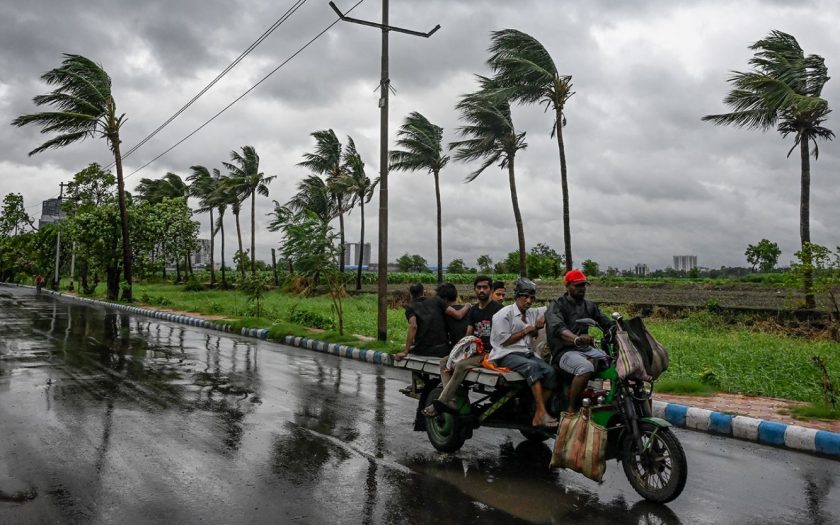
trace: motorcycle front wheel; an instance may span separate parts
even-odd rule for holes
[[[645,499],[659,503],[666,503],[678,497],[684,488],[687,478],[687,465],[685,453],[679,441],[669,428],[662,428],[649,423],[640,423],[639,427],[643,447],[640,451],[637,442],[629,432],[625,436],[622,446],[622,463],[625,474],[632,487]]]

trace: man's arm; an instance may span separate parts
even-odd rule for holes
[[[445,314],[457,320],[463,319],[468,313],[471,309],[469,304],[464,304],[461,309],[456,309],[452,306],[448,306],[445,311]]]
[[[520,340],[537,329],[534,326],[529,324],[523,329],[516,332],[512,332],[512,326],[511,319],[506,316],[498,316],[498,314],[493,317],[491,331],[491,343],[495,346],[499,346],[506,347]]]
[[[578,346],[589,345],[594,344],[594,339],[590,336],[586,334],[579,336],[569,329],[563,317],[558,302],[553,302],[548,308],[545,313],[545,322],[548,330],[553,336],[567,344]]]
[[[400,360],[407,356],[410,352],[411,346],[413,343],[416,336],[417,330],[417,324],[415,315],[411,315],[409,319],[409,324],[403,353],[402,351],[394,355],[396,360]]]

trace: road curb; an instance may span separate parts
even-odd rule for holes
[[[802,451],[840,459],[840,434],[832,432],[748,417],[728,414],[679,404],[653,401],[653,414],[668,421],[675,426],[722,436],[746,440],[776,447]]]
[[[653,415],[667,420],[674,426],[712,434],[755,442],[765,445],[817,454],[835,459],[840,459],[840,434],[832,432],[748,417],[729,414],[673,403],[653,401]],[[42,288],[41,292],[85,303],[99,305],[167,321],[263,339],[269,339],[267,329],[243,328],[237,332],[228,324],[146,308],[88,298]],[[394,362],[392,355],[388,353],[297,336],[286,336],[269,340],[300,348],[376,364],[393,366]],[[0,286],[34,288],[34,286],[0,282]]]

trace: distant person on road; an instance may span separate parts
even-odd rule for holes
[[[472,335],[482,340],[482,353],[478,353],[457,362],[452,370],[447,370],[449,355],[443,357],[440,362],[441,380],[444,387],[438,399],[439,403],[431,404],[423,411],[426,416],[435,417],[440,409],[455,409],[454,396],[458,388],[469,370],[476,366],[480,366],[485,352],[489,352],[491,347],[490,338],[493,315],[501,309],[502,305],[490,298],[492,279],[484,275],[479,275],[474,280],[474,293],[479,301],[471,307],[467,317],[468,323],[466,330],[466,335]]]
[[[588,326],[576,324],[577,319],[587,318],[594,319],[605,332],[615,323],[602,313],[596,304],[585,299],[586,289],[589,283],[584,273],[576,268],[566,273],[564,281],[567,290],[565,294],[552,302],[545,313],[547,327],[546,332],[547,340],[553,356],[553,360],[560,369],[574,376],[569,391],[569,412],[577,411],[578,399],[595,371],[593,361],[607,358],[606,353],[594,347],[594,338],[588,334]]]
[[[493,281],[492,286],[492,290],[491,299],[501,304],[504,302],[506,295],[506,289],[504,281]]]
[[[458,310],[453,307],[457,299],[457,290],[452,283],[444,283],[437,288],[437,295],[423,300],[417,299],[412,301],[406,309],[406,315],[409,325],[404,351],[394,355],[396,360],[400,360],[410,354],[425,356],[442,357],[450,352],[445,320],[445,315],[457,319],[462,319],[468,314],[470,309],[468,305]],[[422,286],[418,283],[410,288],[410,293],[414,294],[415,287],[419,287],[422,295]]]
[[[35,280],[36,292],[40,292],[45,282],[45,278],[43,275],[39,274],[35,276]]]
[[[546,409],[546,403],[558,385],[558,379],[555,370],[546,362],[532,351],[533,340],[538,330],[545,324],[541,308],[530,308],[536,296],[536,284],[525,278],[520,278],[515,282],[514,293],[514,303],[501,309],[493,316],[490,337],[492,349],[488,358],[497,366],[511,369],[525,377],[532,391],[536,406],[531,425],[553,428],[558,426],[558,421],[550,416]]]

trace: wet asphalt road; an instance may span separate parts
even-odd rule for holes
[[[483,428],[457,454],[443,455],[434,452],[424,434],[411,431],[415,402],[397,391],[407,383],[407,372],[268,343],[34,295],[32,290],[0,287],[0,523],[409,523],[413,524],[526,523],[740,524],[779,523],[827,524],[840,522],[840,462],[692,432],[676,431],[688,455],[689,479],[683,495],[666,507],[646,503],[630,488],[618,463],[610,462],[601,486],[571,472],[547,471],[548,446],[526,443],[517,433]]]

